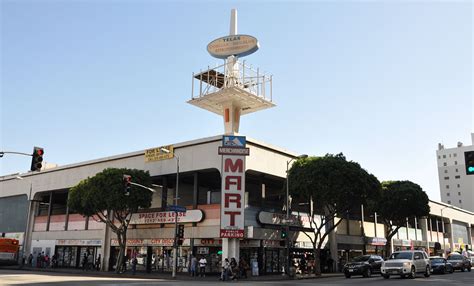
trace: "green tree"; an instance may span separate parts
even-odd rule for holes
[[[381,194],[373,203],[371,209],[375,210],[379,216],[385,227],[385,237],[387,241],[385,248],[386,255],[390,254],[391,246],[391,239],[398,231],[401,227],[406,226],[406,219],[419,218],[428,216],[430,212],[429,201],[427,194],[422,189],[419,185],[410,181],[384,181],[382,184],[382,190]]]
[[[335,155],[328,154],[323,157],[312,157],[305,159],[300,159],[295,162],[289,172],[290,188],[290,193],[295,200],[307,206],[305,212],[307,213],[311,231],[302,231],[311,241],[315,258],[315,274],[321,274],[320,261],[321,248],[326,238],[341,222],[346,215],[351,212],[356,212],[360,209],[360,205],[366,203],[370,197],[377,196],[380,191],[380,184],[376,177],[363,169],[358,163],[351,161],[347,161],[342,153]]]
[[[68,206],[71,210],[88,217],[92,217],[98,221],[105,223],[116,234],[120,249],[115,271],[119,273],[123,264],[127,237],[127,231],[132,214],[136,212],[139,208],[147,208],[151,206],[152,192],[142,187],[131,185],[129,195],[126,194],[122,176],[126,174],[131,176],[133,182],[147,187],[151,187],[151,179],[149,173],[141,170],[133,169],[124,169],[108,168],[99,173],[94,176],[81,181],[69,190]]]

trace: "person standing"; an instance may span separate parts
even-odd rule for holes
[[[197,273],[196,274],[197,262],[197,258],[193,255],[192,254],[190,264],[191,276],[194,277],[195,277]]]
[[[28,261],[27,259],[28,265],[28,266],[33,267],[33,255],[31,252],[29,256],[28,257]]]
[[[249,268],[249,266],[245,260],[241,257],[240,256],[239,267],[239,274],[240,278],[248,278],[247,275],[247,271]]]
[[[136,271],[136,269],[138,261],[136,257],[136,256],[132,259],[131,264],[132,262],[132,275],[135,275]]]
[[[87,258],[87,253],[84,253],[83,257],[82,264],[83,271],[86,271],[87,270],[87,266],[88,260],[87,262],[88,256]]]
[[[100,271],[101,265],[101,254],[98,254],[98,258],[97,258],[95,266],[97,271]]]
[[[207,261],[205,257],[203,256],[201,256],[201,259],[199,261],[199,267],[200,271],[199,273],[201,277],[205,277],[205,270],[207,263]]]
[[[229,278],[230,268],[230,264],[228,258],[225,258],[225,259],[222,265],[222,276],[221,274],[222,281],[227,281]]]

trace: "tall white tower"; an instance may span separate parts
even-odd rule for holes
[[[225,134],[230,135],[239,133],[240,116],[275,106],[272,102],[272,76],[261,73],[259,69],[246,65],[245,61],[241,62],[237,60],[258,50],[259,44],[256,38],[252,36],[237,33],[237,11],[232,9],[231,14],[230,31],[229,35],[217,39],[208,44],[207,49],[212,56],[217,58],[224,59],[224,64],[211,68],[193,74],[192,98],[188,103],[215,113],[223,117],[225,130]]]

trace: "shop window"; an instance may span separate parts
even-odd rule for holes
[[[53,192],[52,197],[52,201],[51,214],[54,215],[66,214],[67,208],[67,204],[68,194],[65,190],[61,192]]]
[[[37,216],[48,216],[49,205],[50,197],[50,193],[44,193],[46,194],[41,194],[39,200],[38,204],[38,209]]]

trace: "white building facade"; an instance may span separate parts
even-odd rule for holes
[[[440,189],[440,194],[442,202],[464,209],[471,211],[474,211],[474,175],[467,175],[465,161],[465,152],[474,151],[474,133],[471,133],[472,141],[472,145],[465,145],[459,141],[456,148],[446,148],[441,144],[438,145],[438,149],[436,153],[437,157],[438,172]]]

